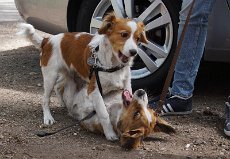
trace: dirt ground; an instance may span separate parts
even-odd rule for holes
[[[104,159],[123,158],[199,158],[230,158],[230,140],[223,134],[224,118],[224,102],[229,92],[230,88],[229,82],[230,78],[229,74],[230,70],[229,64],[221,64],[215,63],[202,65],[198,76],[193,106],[194,106],[194,111],[191,115],[183,116],[163,117],[168,121],[176,128],[177,133],[171,136],[160,133],[152,135],[144,140],[144,145],[136,150],[128,151],[124,150],[120,147],[118,142],[108,142],[105,137],[90,133],[83,129],[78,125],[54,135],[42,138],[37,137],[34,133],[39,130],[46,130],[50,131],[58,129],[76,122],[68,116],[65,108],[60,107],[54,94],[51,100],[51,108],[57,123],[50,127],[46,128],[42,127],[42,113],[41,104],[43,88],[42,87],[42,77],[39,65],[39,50],[21,38],[15,37],[16,27],[16,23],[0,23],[0,158],[76,158],[86,159],[91,158],[106,158]]]

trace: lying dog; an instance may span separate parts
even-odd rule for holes
[[[104,96],[104,100],[107,110],[109,114],[110,120],[116,133],[117,133],[120,138],[120,142],[122,147],[129,149],[136,148],[141,145],[142,139],[146,137],[152,133],[161,131],[169,134],[175,132],[174,128],[165,121],[158,116],[152,109],[148,108],[148,100],[147,95],[145,91],[140,89],[135,91],[134,95],[131,95],[130,91],[127,90],[123,91],[121,90],[113,92]],[[66,81],[64,88],[63,97],[64,100],[68,109],[69,114],[74,118],[80,120],[84,118],[94,110],[94,101],[89,98],[84,98],[87,94],[87,88],[85,84],[78,90],[75,83],[79,83],[79,79],[74,81],[73,79],[69,78]],[[101,125],[100,120],[99,113],[89,119],[82,122],[82,126],[88,130],[95,133],[100,133],[104,134],[104,131]]]
[[[131,87],[131,77],[130,68],[134,57],[137,53],[137,42],[147,43],[144,31],[144,26],[142,22],[136,22],[129,19],[124,19],[116,18],[113,14],[109,14],[104,18],[102,26],[98,31],[99,34],[93,35],[86,33],[64,33],[52,36],[49,38],[43,38],[36,34],[33,26],[29,24],[21,24],[22,31],[18,33],[26,36],[37,46],[41,48],[41,52],[40,63],[43,76],[44,86],[44,96],[42,105],[44,117],[44,124],[51,125],[55,121],[50,112],[49,104],[51,92],[54,88],[62,104],[64,104],[59,90],[65,81],[65,77],[77,73],[77,75],[86,82],[87,93],[85,94],[84,98],[88,98],[93,101],[93,105],[98,115],[99,120],[103,128],[105,135],[108,140],[115,140],[117,137],[114,131],[100,91],[96,82],[96,75],[92,74],[90,64],[107,69],[109,68],[120,67],[120,69],[112,73],[103,72],[99,72],[100,82],[101,80],[101,86],[105,95],[112,91],[126,89],[132,92]],[[57,82],[58,75],[61,77]]]

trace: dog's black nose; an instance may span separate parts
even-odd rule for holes
[[[146,92],[143,90],[141,89],[137,91],[137,96],[139,97],[143,96]]]
[[[137,50],[136,49],[132,49],[130,50],[129,51],[131,56],[135,56],[137,54]]]

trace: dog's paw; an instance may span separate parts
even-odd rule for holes
[[[107,140],[112,141],[118,140],[118,136],[114,133],[116,132],[109,132],[111,133],[105,134]]]
[[[52,116],[46,117],[48,116],[44,116],[44,124],[47,125],[51,125],[55,123],[55,121],[53,117]]]

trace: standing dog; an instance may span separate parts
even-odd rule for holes
[[[109,14],[104,18],[102,26],[98,31],[98,35],[93,35],[86,33],[64,33],[52,36],[49,38],[43,38],[36,34],[33,26],[29,24],[21,24],[22,31],[18,33],[26,36],[37,46],[41,48],[41,52],[40,63],[43,76],[44,86],[44,95],[42,109],[43,107],[44,120],[44,124],[51,125],[55,121],[50,112],[49,104],[51,92],[54,88],[59,98],[62,99],[62,97],[58,90],[62,86],[66,76],[70,76],[73,74],[77,74],[80,78],[86,82],[87,92],[85,98],[88,98],[93,101],[93,105],[99,118],[99,120],[103,128],[105,135],[108,140],[113,140],[118,139],[111,124],[108,113],[101,94],[96,83],[96,78],[94,73],[90,79],[90,67],[87,62],[90,57],[96,58],[95,64],[104,68],[111,68],[122,65],[125,67],[113,73],[100,72],[99,75],[104,95],[114,90],[121,90],[126,89],[132,92],[131,87],[131,79],[130,68],[134,57],[137,53],[137,42],[147,43],[144,31],[144,26],[142,22],[137,22],[127,19],[116,18],[114,14]],[[98,47],[99,48],[96,54],[93,50]]]

